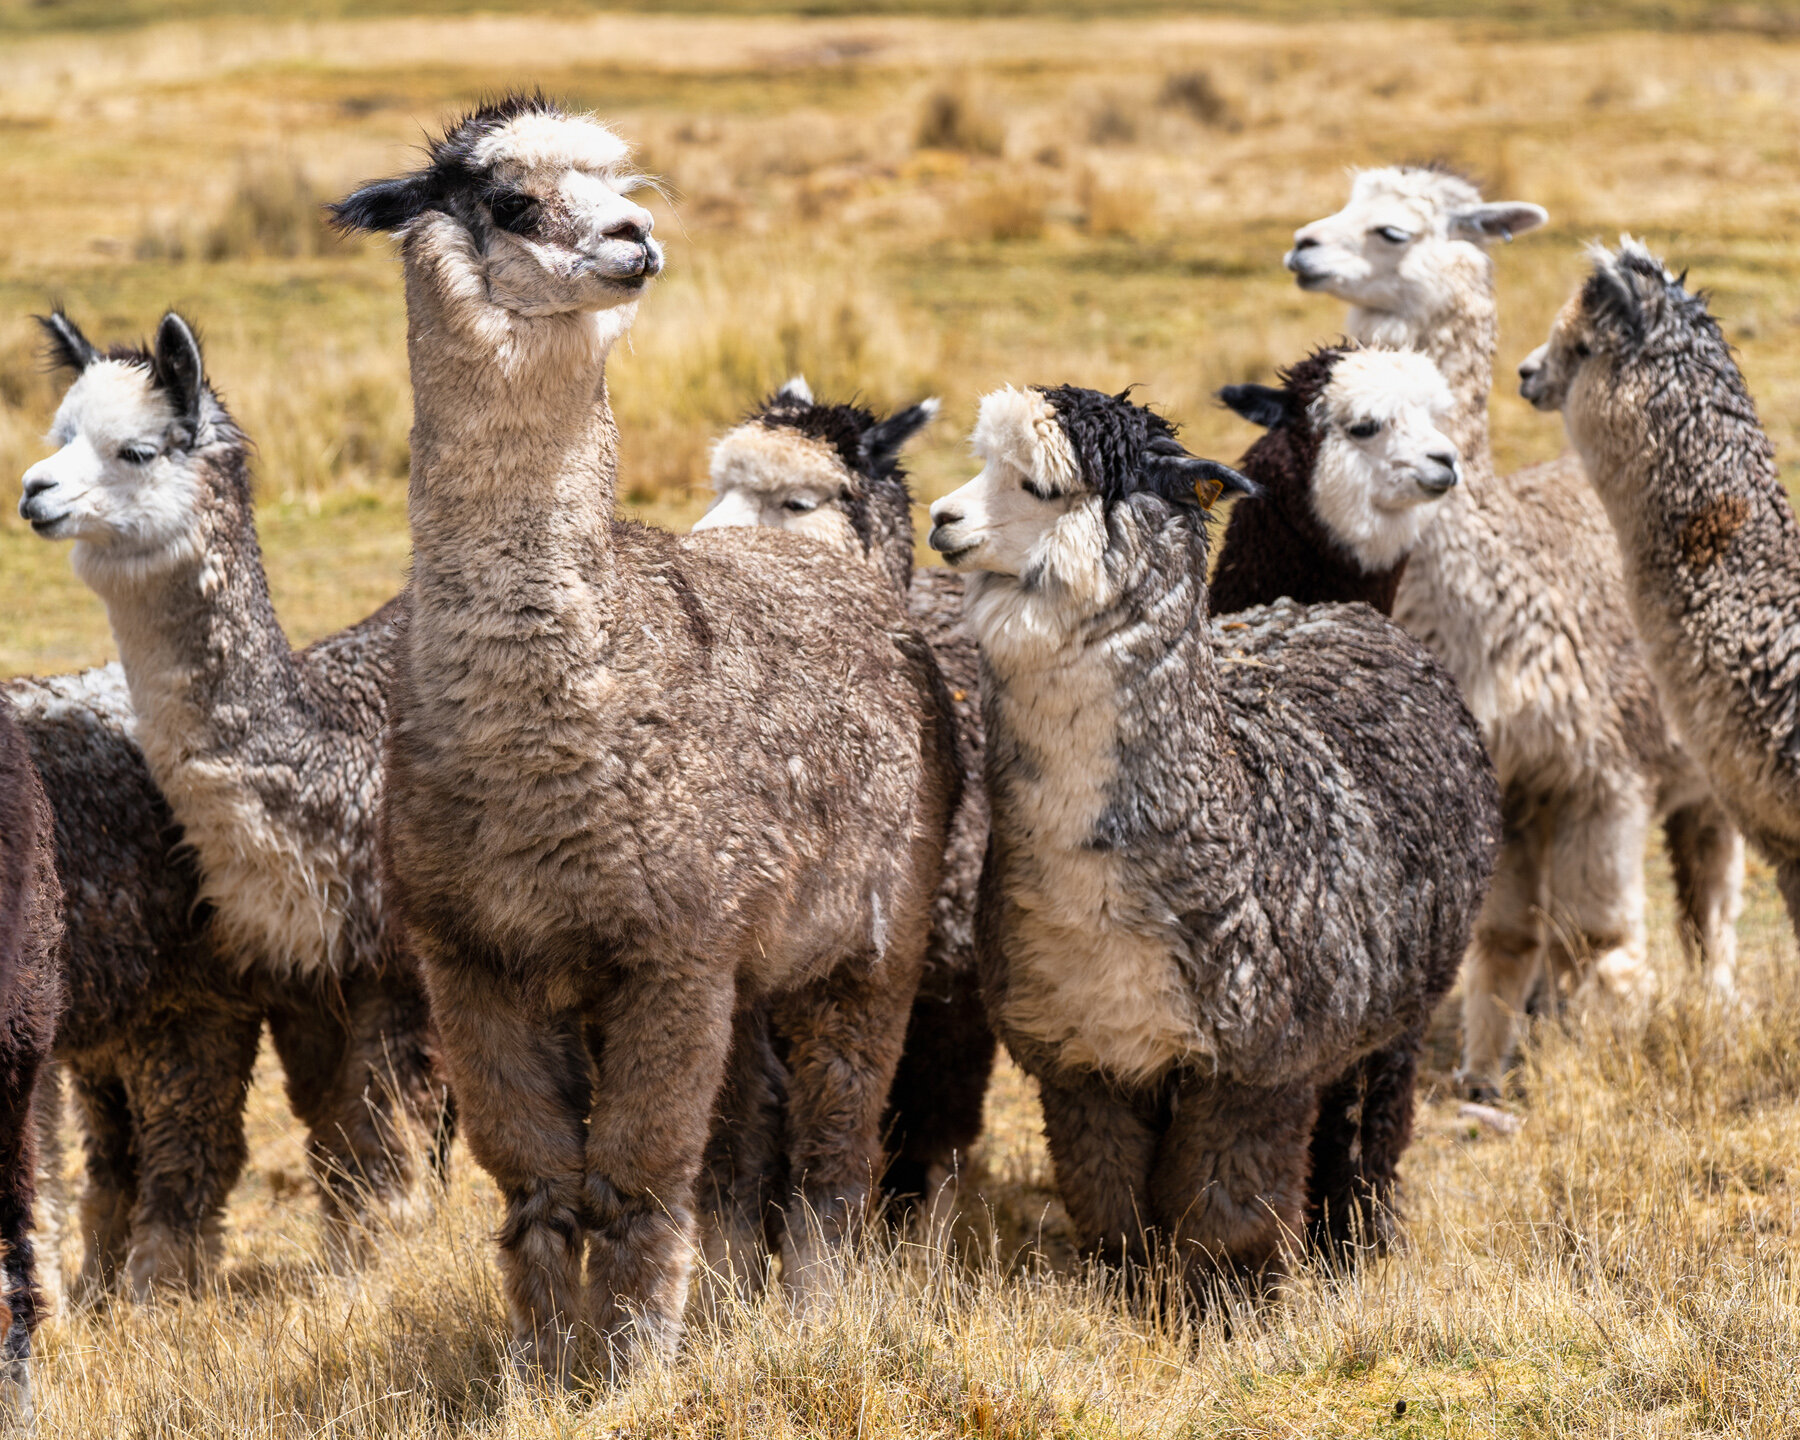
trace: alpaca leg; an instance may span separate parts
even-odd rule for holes
[[[79,1218],[84,1254],[74,1293],[81,1303],[92,1304],[111,1291],[129,1252],[132,1210],[137,1197],[137,1171],[131,1114],[123,1081],[116,1072],[76,1064],[70,1064],[72,1086],[84,1124],[85,1178]]]
[[[0,1030],[0,1427],[31,1422],[30,1344],[39,1319],[41,1298],[37,1280],[32,1232],[34,1195],[38,1163],[35,1095],[48,1048],[48,1034],[36,1034],[26,1017],[14,1015]]]
[[[1574,979],[1577,993],[1597,993],[1636,1009],[1648,1003],[1656,995],[1657,979],[1649,964],[1643,859],[1652,813],[1645,797],[1633,791],[1616,795],[1590,810],[1566,811],[1559,817],[1551,850],[1548,948],[1553,969]]]
[[[694,1191],[732,1044],[734,986],[694,960],[652,958],[621,977],[601,1008],[602,1043],[586,1144],[585,1213],[592,1228],[588,1273],[589,1313],[605,1344],[611,1373],[619,1376],[644,1354],[672,1354],[680,1337],[695,1247]]]
[[[513,1363],[524,1378],[566,1383],[570,1335],[579,1316],[583,1223],[584,1124],[592,1096],[592,1072],[581,1024],[571,1012],[553,1012],[513,981],[481,964],[436,961],[426,969],[447,1075],[458,1100],[458,1125],[476,1161],[492,1176],[504,1200],[505,1215],[499,1236],[499,1261],[513,1335]],[[632,1098],[647,1111],[661,1108],[663,1093],[651,1089]]]
[[[1800,858],[1777,860],[1775,867],[1776,884],[1790,918],[1790,925],[1800,939]]]
[[[734,1017],[730,1058],[713,1121],[704,1170],[704,1209],[701,1224],[706,1287],[716,1286],[737,1287],[750,1294],[760,1293],[766,1276],[768,1257],[779,1244],[779,1199],[787,1190],[785,1119],[787,1076],[772,1042],[770,1009],[764,1002],[740,1007]]]
[[[36,1255],[40,1289],[53,1300],[62,1294],[62,1245],[67,1217],[68,1198],[65,1174],[66,1153],[63,1130],[64,1108],[63,1066],[48,1058],[39,1075],[34,1100],[34,1125],[38,1149],[37,1178],[37,1234]]]
[[[1288,1255],[1302,1244],[1309,1141],[1317,1115],[1317,1089],[1309,1085],[1257,1088],[1198,1078],[1183,1085],[1172,1106],[1170,1124],[1158,1146],[1150,1180],[1150,1206],[1159,1230],[1172,1240],[1191,1294],[1204,1299],[1208,1279],[1222,1272],[1266,1283],[1286,1274]]]
[[[1543,908],[1548,899],[1547,834],[1541,815],[1529,813],[1509,795],[1503,839],[1491,885],[1478,918],[1464,974],[1464,1053],[1458,1079],[1472,1099],[1497,1098],[1513,1050],[1515,1022],[1523,1012],[1543,959]]]
[[[1094,1072],[1063,1071],[1039,1081],[1044,1127],[1059,1193],[1085,1251],[1103,1261],[1131,1267],[1148,1259],[1147,1235],[1154,1222],[1149,1206],[1150,1177],[1159,1139],[1153,1105],[1121,1094]]]
[[[906,965],[895,947],[880,963],[849,963],[780,1003],[777,1023],[789,1042],[790,1085],[789,1158],[793,1187],[788,1205],[784,1250],[784,1281],[793,1292],[809,1301],[818,1300],[833,1283],[828,1256],[849,1240],[866,1216],[871,1186],[881,1170],[880,1124],[898,1062],[918,977],[918,959]]]
[[[1307,1217],[1311,1246],[1331,1257],[1349,1257],[1359,1245],[1383,1251],[1392,1239],[1393,1202],[1398,1163],[1412,1136],[1418,1058],[1425,1036],[1421,1025],[1387,1047],[1359,1060],[1322,1093],[1311,1143]]]
[[[972,964],[958,967],[929,965],[915,997],[882,1128],[894,1153],[882,1181],[887,1193],[908,1200],[921,1197],[930,1208],[981,1133],[985,1098],[998,1042],[984,1012],[977,972]]]
[[[1672,812],[1665,820],[1665,835],[1676,891],[1680,936],[1689,962],[1700,970],[1712,992],[1727,998],[1735,994],[1736,923],[1741,910],[1741,894],[1745,863],[1743,837],[1716,802],[1710,800]]]
[[[248,1155],[242,1119],[262,1024],[258,1014],[187,1011],[166,1017],[154,1033],[135,1039],[124,1081],[136,1138],[137,1186],[125,1276],[130,1292],[141,1301],[162,1288],[193,1289],[216,1260],[224,1206]]]

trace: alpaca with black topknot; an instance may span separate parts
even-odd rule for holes
[[[49,1060],[61,988],[55,953],[60,938],[62,893],[54,862],[54,823],[25,739],[4,696],[0,694],[0,1430],[31,1423],[30,1345],[41,1310],[32,1227],[38,1163],[36,1098],[41,1074]]]
[[[1409,553],[1438,501],[1458,483],[1461,457],[1441,426],[1455,401],[1437,366],[1419,352],[1342,345],[1320,349],[1281,374],[1279,386],[1234,385],[1219,392],[1230,409],[1266,429],[1237,466],[1259,489],[1258,499],[1232,507],[1208,591],[1212,614],[1228,614],[1288,597],[1302,604],[1363,602],[1387,616]],[[1384,1245],[1390,1234],[1399,1160],[1410,1142],[1423,1025],[1356,1062],[1323,1090],[1312,1140],[1307,1215],[1313,1245],[1334,1255],[1350,1255],[1359,1244]]]
[[[1057,1183],[1083,1242],[1095,1252],[1142,1262],[1154,1244],[1172,1244],[1197,1294],[1213,1273],[1274,1276],[1305,1227],[1309,1149],[1322,1090],[1357,1060],[1416,1029],[1452,982],[1491,868],[1497,832],[1497,788],[1476,727],[1446,673],[1416,642],[1365,606],[1273,604],[1208,623],[1206,500],[1250,483],[1226,467],[1186,454],[1165,419],[1120,397],[1061,387],[999,391],[984,398],[973,439],[983,472],[932,507],[931,544],[970,576],[968,616],[980,644],[991,831],[978,908],[978,946],[989,1009],[1013,1057],[1039,1081]]]
[[[1616,252],[1594,248],[1591,273],[1559,313],[1548,338],[1520,367],[1522,394],[1541,410],[1561,410],[1568,434],[1619,538],[1632,613],[1663,702],[1735,823],[1770,860],[1791,919],[1800,932],[1800,527],[1749,390],[1704,293],[1693,293],[1642,245],[1625,236]]]
[[[719,441],[712,452],[711,481],[716,498],[694,530],[758,524],[810,535],[858,554],[881,568],[906,597],[910,614],[935,653],[955,710],[963,797],[951,824],[943,876],[934,902],[931,940],[882,1128],[890,1154],[883,1185],[896,1199],[935,1198],[979,1136],[996,1043],[982,1006],[973,946],[973,912],[987,830],[987,805],[982,783],[977,649],[962,624],[963,576],[942,567],[915,570],[912,498],[899,457],[905,442],[937,414],[938,400],[930,398],[882,419],[860,405],[818,403],[802,377],[795,377]]]

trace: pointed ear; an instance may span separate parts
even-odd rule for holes
[[[1218,393],[1218,399],[1242,418],[1264,429],[1272,429],[1289,422],[1294,416],[1293,397],[1287,390],[1259,384],[1240,384],[1224,387]]]
[[[897,464],[900,451],[908,439],[935,417],[940,407],[939,398],[931,397],[876,424],[863,437],[862,448],[870,466],[871,473],[879,477],[891,474]]]
[[[1187,454],[1176,439],[1165,436],[1152,440],[1146,448],[1144,464],[1158,494],[1174,503],[1197,503],[1203,508],[1209,508],[1227,492],[1252,498],[1261,494],[1260,487],[1246,476],[1223,463]]]
[[[365,184],[343,199],[326,206],[334,226],[342,231],[392,232],[401,229],[421,214],[437,206],[440,198],[434,172],[428,171]]]
[[[152,366],[155,384],[167,394],[178,414],[192,425],[197,425],[200,415],[200,398],[204,380],[203,360],[198,340],[189,325],[172,310],[164,316],[157,330]]]
[[[814,394],[803,375],[796,374],[784,383],[776,393],[776,399],[786,398],[797,403],[810,405],[814,403]]]
[[[1634,343],[1641,342],[1646,327],[1641,296],[1629,277],[1622,273],[1610,255],[1597,260],[1593,273],[1583,287],[1582,306],[1598,321],[1621,332]]]
[[[50,358],[55,366],[72,369],[78,374],[83,371],[98,357],[98,353],[76,325],[57,307],[50,315],[33,317],[43,329],[48,341]]]
[[[1497,238],[1510,242],[1513,238],[1548,223],[1548,212],[1539,206],[1523,202],[1493,202],[1476,205],[1451,216],[1449,229],[1453,237],[1483,243]]]

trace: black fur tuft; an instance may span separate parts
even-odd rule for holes
[[[100,354],[58,304],[48,316],[38,315],[33,317],[44,331],[47,339],[47,358],[52,368],[67,368],[79,373],[85,370]]]
[[[1041,388],[1068,438],[1086,482],[1109,507],[1133,493],[1154,493],[1172,505],[1203,508],[1222,490],[1253,496],[1256,485],[1230,467],[1189,454],[1175,438],[1175,428],[1163,415],[1130,401],[1130,387],[1115,396],[1084,388],[1064,385]],[[1212,496],[1203,500],[1196,486],[1214,488]]]
[[[936,415],[939,403],[933,398],[906,408],[875,424],[864,433],[861,447],[867,473],[874,479],[900,476],[899,455],[906,442]]]

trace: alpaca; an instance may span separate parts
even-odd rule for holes
[[[1531,204],[1485,202],[1470,182],[1437,168],[1396,167],[1360,173],[1344,210],[1299,229],[1285,263],[1302,287],[1350,302],[1349,329],[1360,341],[1415,346],[1438,363],[1458,399],[1449,428],[1463,458],[1466,482],[1439,504],[1400,581],[1393,614],[1452,670],[1480,723],[1501,779],[1506,830],[1495,883],[1478,924],[1465,979],[1463,1080],[1472,1095],[1496,1095],[1512,1049],[1514,1025],[1541,973],[1564,985],[1583,983],[1630,1003],[1646,1001],[1656,986],[1648,965],[1643,858],[1650,823],[1661,816],[1684,901],[1683,936],[1714,989],[1729,993],[1735,968],[1735,926],[1742,875],[1741,840],[1713,797],[1703,769],[1669,731],[1630,619],[1618,550],[1603,512],[1567,458],[1495,482],[1486,412],[1497,333],[1493,267],[1484,246],[1544,224],[1546,212]]]
[[[84,1301],[99,1298],[120,1282],[138,1299],[164,1287],[193,1287],[217,1256],[224,1205],[247,1157],[242,1115],[261,1030],[263,1006],[216,949],[190,855],[132,736],[133,719],[123,674],[117,664],[75,675],[6,681],[0,688],[17,715],[53,814],[56,865],[65,893],[63,939],[56,955],[60,1007],[55,1026],[55,1058],[69,1076],[83,1124],[86,1178],[78,1216],[85,1252],[74,1290]]]
[[[354,1224],[371,1201],[393,1210],[406,1203],[418,1158],[441,1154],[443,1096],[431,1073],[434,1046],[422,983],[396,929],[384,915],[374,867],[374,826],[379,793],[378,745],[393,607],[302,652],[291,651],[270,603],[254,524],[248,475],[249,444],[206,379],[201,351],[190,327],[173,312],[163,318],[153,349],[98,351],[60,312],[43,321],[57,359],[76,374],[52,430],[62,447],[26,472],[21,512],[46,539],[73,538],[75,569],[105,602],[128,681],[144,756],[199,862],[202,898],[213,908],[214,940],[242,966],[263,999],[296,1113],[309,1128],[309,1156],[332,1243],[341,1256],[358,1241]]]
[[[61,988],[55,957],[61,926],[61,889],[55,868],[53,819],[25,740],[4,697],[0,694],[0,1428],[31,1424],[30,1354],[41,1305],[32,1234],[32,1214],[37,1175],[37,1090],[50,1053]]]
[[[1237,466],[1261,492],[1256,500],[1232,508],[1209,586],[1211,614],[1229,614],[1286,597],[1302,604],[1363,602],[1387,616],[1405,563],[1435,503],[1457,483],[1460,461],[1453,442],[1437,427],[1455,406],[1448,386],[1432,361],[1417,352],[1327,347],[1280,374],[1280,386],[1235,385],[1219,392],[1231,410],[1267,429]],[[1316,1249],[1335,1256],[1348,1256],[1359,1242],[1384,1245],[1389,1236],[1399,1161],[1411,1139],[1418,1060],[1425,1040],[1422,1025],[1354,1063],[1322,1092],[1312,1140],[1307,1206],[1308,1236]]]
[[[1128,400],[1070,387],[998,391],[984,398],[972,440],[984,470],[932,507],[931,544],[971,577],[967,616],[980,644],[991,835],[978,906],[978,947],[989,1010],[1014,1058],[1039,1081],[1057,1185],[1087,1247],[1142,1262],[1152,1238],[1172,1244],[1197,1297],[1213,1273],[1277,1276],[1304,1221],[1309,1151],[1321,1090],[1356,1061],[1418,1028],[1453,981],[1496,850],[1497,790],[1477,729],[1448,674],[1410,637],[1363,605],[1302,607],[1286,600],[1207,623],[1207,524],[1195,490],[1250,487],[1236,471],[1186,454],[1161,416]]]
[[[1617,252],[1594,249],[1591,274],[1557,316],[1547,341],[1520,366],[1522,394],[1541,410],[1561,410],[1570,440],[1619,537],[1632,611],[1665,706],[1708,773],[1733,822],[1769,857],[1792,922],[1800,931],[1800,728],[1795,720],[1800,668],[1794,618],[1800,615],[1800,529],[1751,396],[1704,294],[1693,294],[1641,245],[1624,236]]]
[[[662,260],[647,211],[629,201],[628,149],[607,127],[531,96],[482,107],[435,141],[422,171],[363,187],[333,208],[344,227],[400,232],[415,413],[409,507],[415,558],[391,686],[382,841],[386,881],[420,951],[465,1134],[506,1199],[499,1252],[519,1369],[566,1381],[577,1322],[596,1331],[609,1374],[677,1346],[691,1274],[695,1187],[730,1050],[734,1014],[766,1001],[786,1037],[789,1186],[782,1278],[808,1299],[830,1282],[829,1255],[865,1209],[881,1119],[925,951],[957,779],[955,739],[936,666],[888,581],[860,559],[780,530],[729,528],[682,538],[613,518],[617,442],[604,365]]]
[[[803,378],[796,377],[716,444],[710,477],[716,498],[694,530],[759,524],[811,535],[859,554],[882,567],[906,598],[912,619],[930,643],[952,695],[961,758],[962,800],[952,822],[925,965],[883,1125],[891,1152],[883,1185],[894,1197],[936,1199],[981,1132],[985,1096],[997,1043],[982,1006],[973,949],[974,902],[987,833],[987,806],[982,784],[977,650],[961,624],[963,577],[942,567],[915,572],[911,496],[897,458],[906,440],[937,414],[938,402],[931,398],[882,420],[858,406],[816,404]]]

